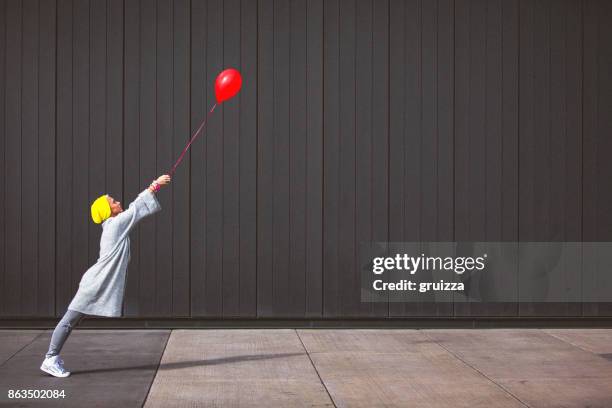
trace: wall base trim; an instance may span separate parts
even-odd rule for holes
[[[238,329],[253,328],[373,328],[383,329],[404,328],[417,329],[446,328],[612,328],[612,316],[607,317],[468,317],[443,317],[379,318],[303,319],[261,318],[257,319],[235,318],[216,319],[204,318],[170,318],[166,317],[146,318],[118,318],[86,317],[78,325],[78,329],[175,329],[234,328]],[[52,329],[57,325],[59,318],[4,318],[0,319],[0,329]]]

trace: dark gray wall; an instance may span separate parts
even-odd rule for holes
[[[158,194],[164,210],[143,222],[132,235],[132,260],[129,267],[125,308],[126,316],[291,317],[329,317],[610,315],[611,307],[590,304],[502,305],[360,303],[357,259],[361,241],[531,241],[612,241],[612,78],[612,2],[605,0],[473,0],[274,0],[178,1],[66,0],[0,0],[0,155],[2,162],[0,197],[0,315],[5,316],[56,316],[62,314],[75,292],[81,276],[97,258],[101,227],[90,221],[89,204],[105,191],[128,204],[154,177],[168,170],[214,100],[213,78],[226,66],[241,69],[245,81],[240,96],[218,108],[176,173],[171,187]]]

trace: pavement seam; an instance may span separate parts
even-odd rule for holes
[[[156,368],[155,373],[147,390],[145,397],[141,406],[141,408],[143,408],[147,401],[153,384],[157,376],[161,362],[165,353],[169,340],[174,330],[170,330],[165,343]]]
[[[531,408],[528,404],[524,402],[505,387],[492,379],[483,372],[474,366],[470,364],[446,347],[441,344],[429,335],[427,331],[420,330],[424,334],[431,340],[444,350],[467,366],[474,370],[489,381],[494,384],[521,404],[526,407]]]
[[[3,366],[15,356],[35,341],[44,334],[45,334],[47,330],[44,330],[36,336],[29,342],[22,347],[10,356],[10,357],[0,364],[0,368]]]
[[[315,371],[330,400],[334,407],[334,408],[338,408],[326,385],[322,379],[319,372],[310,355],[301,338],[297,329],[294,329],[295,333],[299,340],[311,363],[311,364]]]
[[[552,333],[542,330],[543,333],[548,335],[563,342],[581,350],[587,352],[591,354],[599,355],[599,353],[597,353],[591,350],[586,349],[572,342],[571,341],[558,336]]]

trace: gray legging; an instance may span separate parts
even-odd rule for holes
[[[52,335],[48,352],[46,354],[46,358],[51,357],[59,354],[65,342],[72,330],[80,321],[84,315],[83,313],[69,309],[68,309],[56,327]]]

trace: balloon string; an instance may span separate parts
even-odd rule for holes
[[[205,125],[210,115],[214,110],[216,106],[216,102],[208,113],[205,118],[202,122],[197,130],[191,138],[178,159],[173,166],[169,174],[170,175],[172,176],[175,171],[176,168],[181,161],[187,150],[192,143],[198,135]]]

